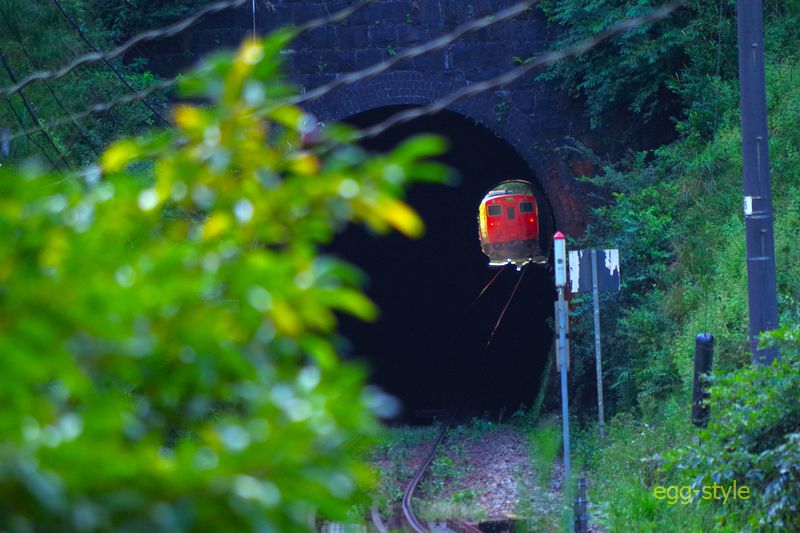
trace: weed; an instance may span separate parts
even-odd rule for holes
[[[450,484],[454,483],[457,477],[459,477],[455,462],[448,455],[435,457],[431,464],[427,475],[422,485],[422,489],[426,495],[435,497],[440,495]]]
[[[520,498],[516,514],[524,518],[520,531],[552,531],[565,530],[560,525],[563,520],[564,502],[568,501],[567,497],[551,490],[552,475],[558,456],[561,444],[560,427],[557,420],[550,418],[545,418],[529,430],[529,457],[536,480],[526,479],[520,474],[516,480]]]
[[[439,501],[433,502],[418,500],[414,504],[414,508],[421,519],[428,521],[441,520],[454,518],[472,520],[477,521],[485,518],[485,511],[481,508],[472,502],[453,502],[449,501],[443,502]]]
[[[412,449],[435,438],[437,432],[437,428],[415,428],[404,427],[400,428],[386,428],[382,433],[377,444],[370,450],[369,460],[375,463],[382,463],[378,470],[379,480],[379,509],[387,514],[401,501],[407,481],[411,478],[413,472],[409,465],[409,457]]]
[[[477,496],[473,490],[465,490],[461,491],[455,492],[451,494],[450,501],[453,503],[472,503],[476,501]]]
[[[502,122],[507,115],[511,107],[511,102],[507,99],[503,99],[496,104],[495,109],[495,118],[497,122]]]
[[[561,431],[560,424],[555,420],[551,418],[546,418],[534,427],[529,433],[531,462],[538,477],[538,483],[543,487],[547,487],[551,485],[552,470],[559,453],[562,443]]]

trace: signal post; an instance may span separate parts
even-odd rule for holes
[[[567,360],[568,344],[567,336],[568,318],[567,303],[565,299],[565,289],[567,277],[566,243],[564,234],[559,231],[553,236],[554,250],[555,284],[558,293],[556,322],[557,330],[557,356],[560,362],[560,370],[562,413],[564,468],[564,479],[569,481],[571,471],[569,417],[568,404],[567,373],[568,358]]]

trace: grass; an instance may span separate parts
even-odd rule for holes
[[[451,500],[431,500],[415,499],[414,504],[414,509],[420,519],[427,521],[454,519],[462,519],[476,521],[482,520],[486,518],[484,510],[474,502],[455,502]]]
[[[562,531],[563,496],[552,490],[554,468],[559,460],[562,443],[560,423],[556,417],[537,417],[537,419],[528,416],[528,420],[536,420],[525,429],[529,440],[529,458],[535,477],[535,484],[520,477],[517,481],[520,498],[516,513],[521,520],[518,529],[522,531]]]
[[[726,523],[724,507],[704,502],[695,502],[687,505],[673,504],[654,498],[654,487],[672,485],[683,486],[692,484],[692,479],[673,479],[660,472],[661,452],[696,438],[695,430],[689,423],[688,402],[680,403],[673,398],[666,400],[657,412],[635,417],[629,414],[620,414],[609,420],[605,442],[599,442],[593,424],[583,429],[579,438],[582,443],[579,453],[586,462],[589,474],[590,522],[608,531],[739,531],[738,527]]]
[[[545,418],[532,428],[529,433],[530,445],[530,457],[531,463],[537,475],[538,484],[543,487],[550,487],[552,480],[553,468],[561,451],[562,445],[562,439],[560,422],[554,418]]]

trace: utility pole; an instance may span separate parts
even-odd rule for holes
[[[749,335],[752,363],[768,366],[778,355],[777,348],[758,349],[758,339],[760,333],[778,328],[778,315],[774,247],[774,237],[770,179],[769,149],[767,125],[763,32],[762,0],[737,0],[738,48],[740,92],[745,228],[748,280],[749,322]]]

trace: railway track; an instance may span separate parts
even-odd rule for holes
[[[422,522],[413,511],[412,500],[415,491],[424,476],[426,471],[435,457],[438,448],[445,438],[455,419],[456,415],[454,412],[449,423],[443,427],[429,453],[426,457],[413,476],[404,493],[402,501],[402,510],[404,518],[409,527],[416,533],[441,532],[478,533],[482,532],[479,528],[464,521],[456,520],[448,520],[445,524],[429,525]]]

